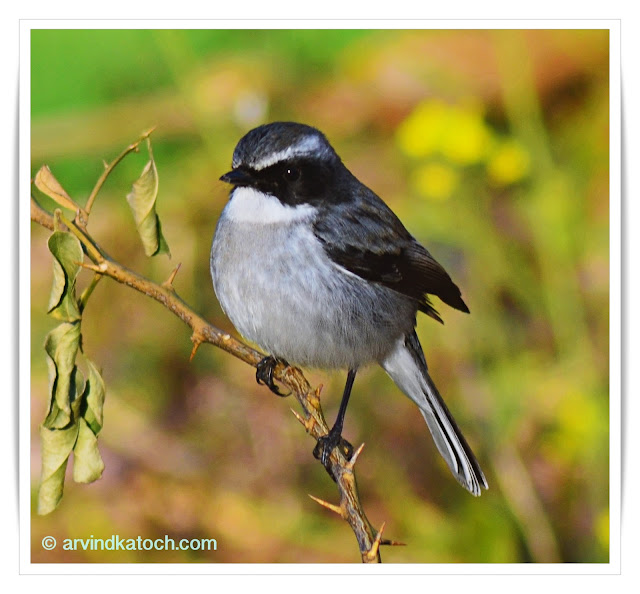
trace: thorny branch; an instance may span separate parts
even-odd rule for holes
[[[136,149],[137,145],[146,137],[148,133],[136,143],[129,146],[112,164],[108,165],[91,195],[91,199],[82,213],[77,213],[74,221],[68,220],[57,211],[58,228],[68,229],[79,239],[91,263],[82,263],[83,267],[93,270],[100,277],[109,277],[158,301],[191,328],[193,347],[191,358],[202,343],[210,343],[222,349],[252,366],[256,366],[264,355],[253,349],[212,325],[199,315],[178,295],[173,286],[173,281],[177,272],[177,267],[163,284],[157,284],[128,269],[108,256],[86,230],[87,219],[79,214],[88,215],[97,192],[105,181],[106,176],[125,155]],[[379,530],[375,530],[367,518],[359,499],[354,469],[354,465],[363,448],[363,443],[348,460],[337,447],[330,455],[330,470],[338,488],[340,499],[339,504],[335,505],[311,496],[314,501],[335,512],[348,522],[356,536],[363,563],[381,562],[379,550],[380,545],[395,545],[400,543],[382,538],[383,524]],[[319,397],[321,386],[313,389],[299,369],[279,364],[274,371],[274,377],[290,390],[302,408],[302,414],[292,411],[308,433],[316,440],[328,433],[329,428],[324,418]],[[50,230],[54,230],[54,216],[39,205],[32,196],[31,201],[31,220]]]

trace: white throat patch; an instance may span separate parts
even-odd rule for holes
[[[282,203],[275,196],[269,195],[247,187],[239,187],[233,190],[232,195],[224,210],[225,216],[231,221],[261,224],[272,224],[277,223],[284,224],[311,218],[317,210],[311,205],[288,206]]]

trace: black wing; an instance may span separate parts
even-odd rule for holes
[[[435,295],[452,307],[465,312],[470,312],[461,296],[461,292],[444,269],[421,244],[417,242],[405,228],[397,217],[377,195],[363,187],[356,198],[344,203],[333,203],[330,209],[322,208],[314,225],[315,236],[321,241],[328,256],[336,263],[364,279],[381,284],[417,301],[418,309],[442,323],[440,316],[430,303],[428,295]]]

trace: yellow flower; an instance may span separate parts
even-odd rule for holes
[[[487,170],[490,178],[499,185],[507,185],[519,181],[528,175],[530,168],[530,159],[529,155],[523,147],[515,140],[506,140],[498,147],[487,164]]]
[[[444,156],[453,162],[462,165],[470,165],[481,161],[485,159],[490,149],[492,138],[491,132],[485,123],[480,113],[474,110],[458,108],[452,108],[449,115],[446,131],[442,138],[441,151]]]
[[[421,103],[399,127],[397,133],[398,146],[409,156],[416,158],[423,157],[438,153],[455,163],[465,165],[476,163],[486,158],[492,143],[492,134],[490,129],[485,123],[479,110],[474,108],[451,106],[439,100],[434,99]]]
[[[423,196],[430,199],[439,201],[448,199],[452,194],[458,183],[458,175],[456,171],[450,167],[446,165],[438,163],[429,163],[416,169],[413,175],[413,184],[417,191]]]
[[[431,100],[422,103],[401,123],[397,131],[397,140],[400,147],[408,156],[417,158],[432,154],[438,150],[441,144],[440,140],[446,128],[448,117],[449,107],[441,101]]]

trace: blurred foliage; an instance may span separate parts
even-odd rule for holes
[[[115,259],[160,282],[181,262],[174,285],[183,298],[214,323],[233,333],[216,301],[208,272],[209,243],[228,192],[217,178],[227,170],[236,141],[252,126],[277,119],[299,120],[323,129],[349,168],[384,199],[453,276],[472,312],[470,317],[441,307],[445,328],[421,318],[418,329],[434,377],[486,472],[491,489],[476,500],[458,486],[437,454],[419,412],[376,367],[358,375],[344,433],[352,443],[367,442],[359,463],[359,488],[369,519],[409,546],[382,550],[386,562],[607,562],[609,553],[609,173],[608,32],[595,30],[461,31],[300,31],[45,30],[32,32],[32,172],[47,163],[71,198],[82,205],[107,161],[154,124],[154,156],[159,178],[157,209],[173,258],[145,259],[125,199],[147,156],[130,154],[109,179],[91,212],[90,231]],[[257,385],[251,368],[212,348],[202,347],[191,364],[189,330],[157,304],[114,282],[102,281],[83,314],[83,350],[102,369],[107,389],[99,447],[106,466],[101,480],[87,486],[68,481],[63,504],[50,516],[35,516],[40,459],[38,426],[47,413],[47,369],[42,344],[53,323],[46,315],[52,277],[47,230],[32,226],[32,560],[42,562],[357,562],[357,548],[349,527],[308,499],[308,493],[333,501],[335,488],[311,453],[313,445],[288,410],[288,404]],[[216,552],[44,551],[39,543],[45,534],[64,539],[112,536],[130,537],[217,538]],[[309,372],[310,381],[324,384],[325,411],[334,418],[345,374]],[[79,273],[78,292],[89,284],[91,275]],[[44,207],[54,203],[38,193]]]

